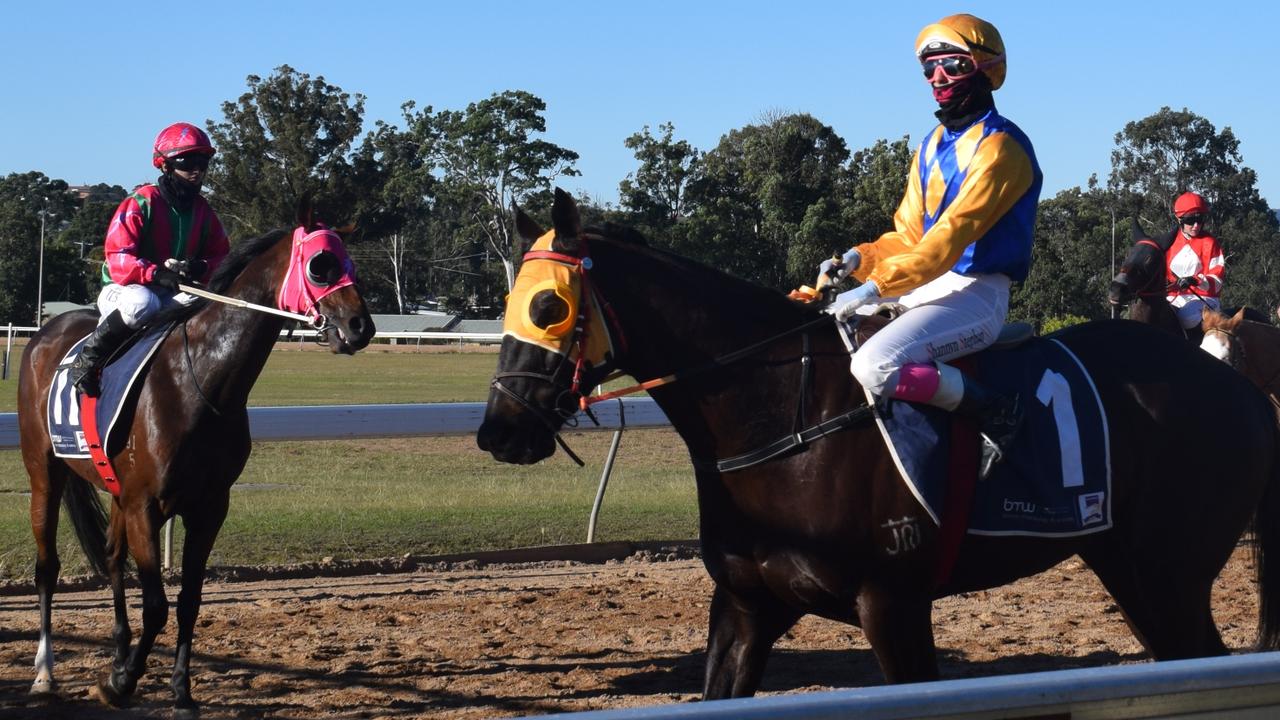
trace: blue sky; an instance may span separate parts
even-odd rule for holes
[[[1269,36],[1280,23],[1280,10],[1269,3],[972,2],[964,5],[928,2],[753,2],[450,2],[258,2],[171,4],[23,3],[9,7],[0,30],[0,59],[7,99],[0,117],[0,174],[37,170],[75,184],[105,181],[130,187],[151,180],[150,142],[169,121],[222,119],[220,104],[245,92],[247,75],[266,76],[283,63],[366,97],[366,120],[400,123],[402,102],[455,110],[505,89],[528,90],[547,102],[548,139],[580,153],[580,176],[559,183],[603,201],[616,201],[617,183],[637,165],[622,140],[642,127],[674,122],[677,137],[707,151],[726,133],[775,112],[807,112],[833,127],[855,151],[881,138],[919,137],[931,127],[934,104],[911,51],[920,27],[953,12],[972,12],[997,24],[1009,50],[1009,76],[996,105],[1031,136],[1045,176],[1044,197],[1107,173],[1116,131],[1164,106],[1188,109],[1237,134],[1245,163],[1259,174],[1258,188],[1272,207],[1280,207],[1280,142],[1277,138],[1276,59]]]

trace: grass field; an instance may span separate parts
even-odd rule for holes
[[[232,508],[214,550],[212,564],[227,565],[307,561],[328,557],[347,559],[462,552],[582,541],[611,433],[585,432],[566,436],[588,465],[580,469],[560,453],[532,467],[504,465],[477,449],[472,437],[270,443],[259,443],[233,492]],[[497,358],[494,353],[443,353],[365,352],[350,358],[319,352],[282,349],[273,354],[250,399],[253,405],[482,401]],[[670,429],[630,430],[624,436],[597,529],[597,540],[675,539],[697,537],[696,503],[691,467],[683,444]],[[28,522],[27,479],[17,450],[0,452],[0,576],[29,577],[34,549]],[[64,523],[60,544],[65,574],[82,571],[84,559]],[[0,382],[5,412],[14,411],[16,381]]]

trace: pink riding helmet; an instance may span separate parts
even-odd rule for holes
[[[164,162],[170,158],[189,153],[198,153],[210,156],[214,155],[216,151],[204,131],[189,123],[180,122],[171,125],[162,130],[157,136],[154,142],[153,155],[153,165],[158,169],[162,168]]]

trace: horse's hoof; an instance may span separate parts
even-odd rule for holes
[[[123,694],[117,691],[109,679],[104,679],[97,682],[90,691],[91,695],[104,704],[109,706],[118,708],[124,706],[128,698],[128,694]]]
[[[175,706],[172,716],[173,720],[198,720],[200,713],[198,705],[193,702],[189,705]]]
[[[56,695],[56,683],[52,679],[37,680],[31,685],[30,694],[34,696],[52,696]]]

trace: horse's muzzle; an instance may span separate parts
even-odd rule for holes
[[[357,314],[337,321],[326,329],[326,340],[332,352],[350,355],[366,347],[372,339],[376,329],[371,318],[363,314]]]
[[[1110,286],[1108,294],[1108,299],[1111,304],[1120,304],[1125,302],[1131,297],[1131,293],[1128,283],[1128,278],[1126,274],[1122,272],[1115,277]]]
[[[477,446],[484,451],[490,452],[494,459],[505,463],[525,465],[538,462],[552,455],[555,449],[554,434],[541,423],[536,421],[504,397],[491,395],[485,417],[476,435]]]

